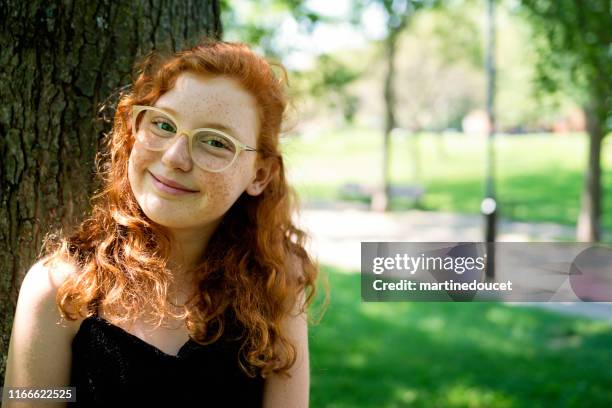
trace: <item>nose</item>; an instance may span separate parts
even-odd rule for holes
[[[189,172],[193,166],[189,151],[189,137],[184,133],[179,136],[165,152],[162,157],[162,163],[169,167],[180,169],[186,172]]]

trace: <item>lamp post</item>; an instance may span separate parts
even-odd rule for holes
[[[494,142],[496,124],[494,107],[495,97],[495,82],[496,78],[495,71],[495,11],[494,0],[487,0],[486,37],[486,54],[485,63],[487,82],[487,103],[488,129],[486,146],[485,191],[485,196],[481,203],[481,212],[485,218],[485,240],[487,243],[487,262],[486,275],[487,279],[494,279],[495,275],[495,249],[494,244],[496,236],[496,221],[498,209],[497,202],[495,198],[494,173],[494,161],[495,157]]]

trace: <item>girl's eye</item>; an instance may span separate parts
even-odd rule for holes
[[[175,131],[174,127],[170,124],[166,122],[157,120],[153,122],[155,126],[156,126],[161,130],[168,132],[175,132]]]
[[[226,148],[227,150],[228,146],[227,145],[220,141],[215,139],[212,139],[207,141],[207,143],[211,146],[217,148]]]

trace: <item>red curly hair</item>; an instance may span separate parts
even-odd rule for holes
[[[292,215],[297,209],[297,196],[287,183],[283,161],[279,148],[279,137],[287,104],[285,87],[286,73],[280,65],[281,79],[273,72],[271,63],[254,53],[245,44],[206,40],[194,47],[177,53],[152,52],[138,65],[131,89],[121,94],[116,110],[112,130],[106,137],[104,151],[96,161],[102,187],[93,198],[91,215],[66,236],[48,234],[43,247],[50,259],[68,259],[78,267],[78,272],[67,279],[57,293],[57,303],[63,316],[70,320],[92,315],[98,306],[102,306],[108,319],[114,322],[134,321],[144,310],[151,310],[159,326],[166,316],[184,317],[191,336],[201,344],[209,344],[222,336],[228,310],[244,326],[246,335],[239,358],[242,369],[252,377],[258,372],[265,378],[270,372],[286,374],[296,360],[295,346],[289,341],[281,323],[294,309],[304,313],[314,298],[318,267],[305,250],[307,235],[292,223]],[[257,140],[258,160],[274,160],[276,170],[271,181],[260,195],[254,197],[243,193],[225,215],[209,242],[199,264],[193,269],[200,289],[185,305],[183,314],[177,315],[171,311],[167,294],[172,278],[166,267],[170,251],[170,237],[163,227],[148,219],[137,203],[128,181],[128,159],[135,140],[129,123],[132,105],[153,105],[159,97],[172,88],[179,74],[187,71],[199,74],[228,77],[235,80],[256,99],[261,127]]]

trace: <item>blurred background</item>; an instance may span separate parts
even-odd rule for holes
[[[460,214],[481,214],[481,203],[486,194],[487,162],[491,157],[498,214],[505,221],[546,222],[568,227],[556,238],[581,241],[610,240],[612,227],[611,144],[604,138],[610,127],[610,4],[602,1],[584,2],[508,1],[496,2],[493,19],[493,105],[495,137],[492,155],[486,146],[490,124],[487,108],[488,78],[486,59],[488,51],[487,1],[456,0],[446,1],[368,0],[308,1],[236,1],[223,1],[224,39],[245,41],[286,66],[294,102],[284,145],[289,173],[306,207],[324,207],[352,203],[354,208],[372,208],[395,212],[413,209]],[[377,203],[377,190],[387,186],[387,199]],[[590,216],[597,219],[592,228],[586,227]],[[574,230],[582,217],[582,232]],[[597,181],[598,187],[588,182],[588,175]],[[590,205],[584,194],[600,206]]]
[[[612,305],[604,303],[576,302],[522,303],[362,303],[359,272],[361,241],[478,242],[530,241],[612,243],[612,147],[611,143],[612,21],[610,0],[182,0],[63,2],[5,0],[0,6],[0,201],[0,379],[3,375],[17,294],[24,275],[37,257],[44,234],[59,227],[67,231],[89,211],[89,200],[96,188],[95,157],[110,126],[118,95],[130,82],[133,63],[154,47],[179,49],[204,35],[246,43],[287,69],[292,102],[281,141],[289,179],[300,195],[301,209],[295,221],[311,235],[309,251],[321,264],[320,286],[312,315],[323,309],[325,286],[330,289],[330,301],[322,320],[310,327],[311,407],[612,407]]]
[[[224,38],[247,42],[287,68],[293,101],[283,146],[290,179],[300,195],[302,209],[298,221],[312,236],[311,251],[319,260],[331,290],[331,301],[321,323],[311,327],[312,407],[453,407],[610,406],[612,401],[612,306],[601,303],[365,303],[360,300],[360,241],[509,241],[612,242],[612,145],[606,135],[610,131],[611,35],[612,20],[609,1],[467,1],[348,0],[268,1],[223,1]]]

